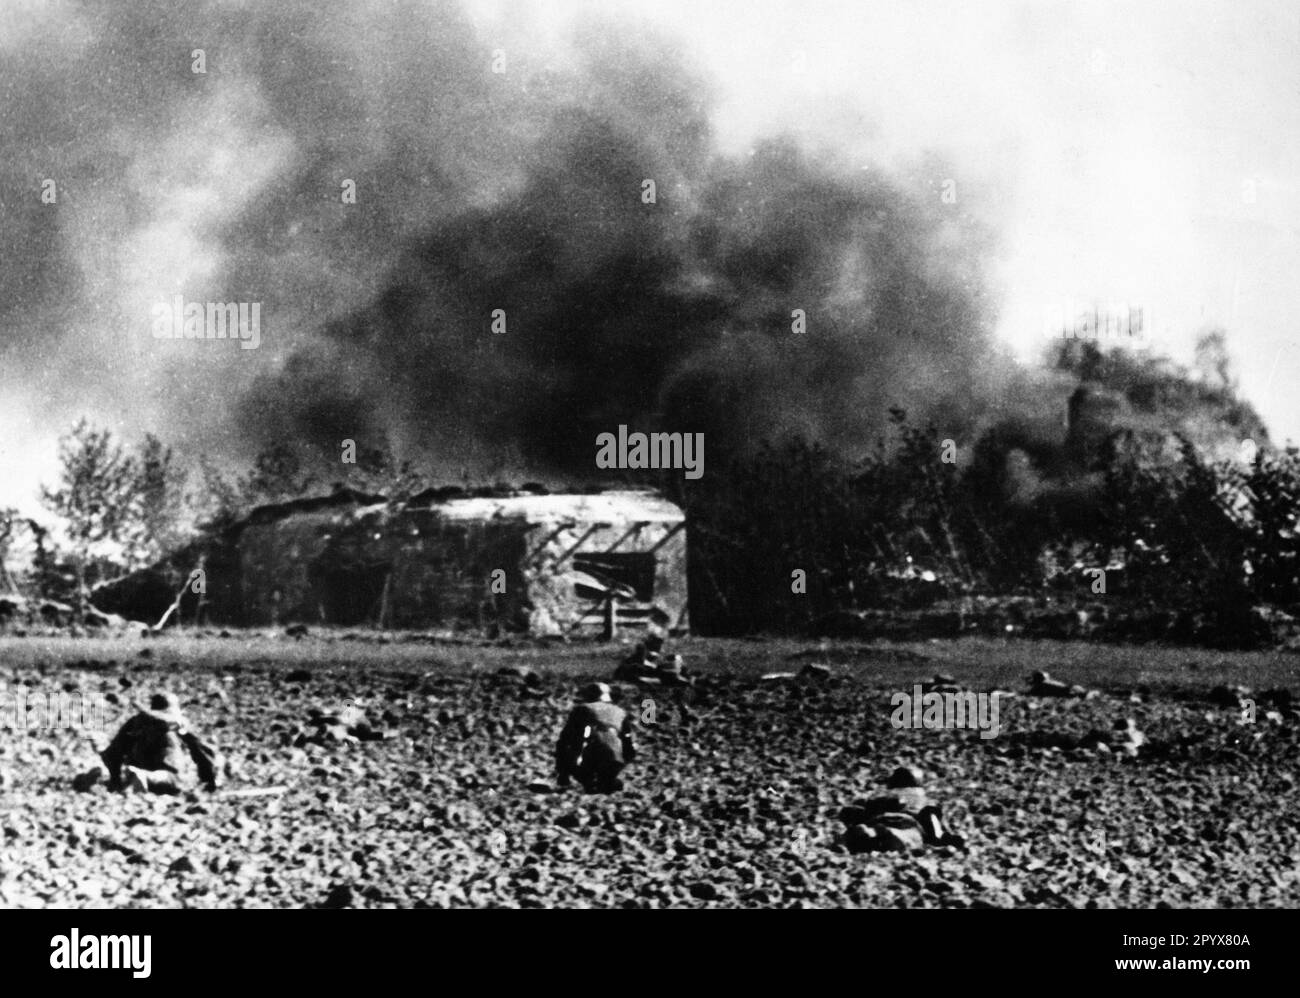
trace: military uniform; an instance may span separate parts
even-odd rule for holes
[[[1038,696],[1071,697],[1083,697],[1087,696],[1087,691],[1083,686],[1072,685],[1053,679],[1044,671],[1036,671],[1030,675],[1029,695]]]
[[[589,793],[606,793],[621,789],[622,785],[619,775],[625,765],[635,760],[636,752],[633,737],[631,716],[611,702],[609,687],[601,682],[584,689],[580,695],[580,703],[573,708],[559,737],[556,750],[557,784],[565,788],[573,778]]]
[[[694,678],[685,674],[682,656],[678,654],[666,659],[661,659],[657,676],[661,684],[665,686],[685,687],[694,686]]]
[[[851,852],[910,850],[922,848],[926,845],[964,845],[964,839],[952,833],[945,827],[939,807],[929,801],[928,796],[921,786],[919,773],[912,768],[900,767],[893,772],[886,785],[886,793],[872,798],[859,800],[842,810],[840,817],[847,827],[845,842]]]
[[[642,641],[638,642],[615,670],[614,678],[618,680],[633,681],[657,677],[660,667],[660,658],[665,640],[663,633],[657,628],[651,627]]]
[[[191,730],[175,696],[168,694],[155,694],[148,708],[140,707],[138,713],[126,721],[101,756],[110,776],[110,786],[156,793],[178,793],[200,783],[213,790],[219,780],[219,758],[216,751]]]
[[[1129,758],[1136,758],[1147,741],[1146,737],[1137,727],[1135,720],[1131,718],[1115,721],[1112,732],[1110,745],[1113,751],[1120,753]]]
[[[352,742],[384,740],[386,733],[371,726],[364,711],[352,704],[348,704],[340,709],[325,711],[315,708],[310,709],[307,723],[301,727],[294,743],[294,747],[302,747],[308,744],[327,745],[340,742],[348,743]]]
[[[616,669],[613,676],[615,680],[633,682],[643,686],[685,687],[693,685],[693,680],[684,673],[682,655],[669,656],[664,653],[665,635],[662,629],[652,625],[648,630],[646,637],[633,648]]]

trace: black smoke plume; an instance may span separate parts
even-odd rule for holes
[[[722,157],[713,146],[709,82],[672,41],[621,22],[578,28],[566,57],[512,49],[503,74],[492,72],[494,51],[452,4],[405,2],[369,5],[291,1],[274,5],[158,2],[41,7],[0,55],[5,157],[0,266],[13,293],[0,308],[3,363],[58,420],[77,407],[111,414],[122,429],[154,429],[190,452],[244,460],[269,443],[287,443],[334,460],[345,437],[416,459],[440,477],[511,475],[571,480],[594,478],[595,435],[618,427],[705,433],[709,469],[765,439],[798,433],[850,455],[871,446],[892,404],[940,422],[954,437],[979,422],[1006,370],[988,342],[994,312],[981,266],[992,248],[988,231],[962,206],[943,203],[929,166],[903,177],[831,162],[775,137],[742,156]],[[149,306],[178,293],[190,300],[263,301],[262,348],[150,339]],[[41,177],[59,181],[59,204],[43,206],[36,196]],[[357,204],[341,203],[343,180],[357,182]],[[204,49],[208,73],[192,73],[193,50]],[[506,333],[490,331],[496,309],[505,310]],[[806,333],[791,332],[795,309],[806,315]],[[642,201],[645,180],[655,181],[655,204]]]

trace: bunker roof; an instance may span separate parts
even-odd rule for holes
[[[612,491],[593,494],[519,495],[510,497],[472,498],[453,500],[432,506],[441,516],[453,520],[517,519],[532,523],[560,522],[574,520],[582,522],[632,523],[643,522],[676,523],[684,520],[684,513],[678,506],[651,492]]]
[[[679,523],[686,517],[680,507],[651,491],[612,490],[592,493],[543,494],[522,491],[468,496],[451,492],[440,496],[426,492],[400,505],[397,509],[429,509],[445,519],[455,521],[517,520],[528,523],[551,523],[568,521],[618,523]],[[313,497],[258,507],[235,526],[236,531],[247,525],[276,523],[298,514],[347,509],[346,515],[367,517],[392,511],[382,495],[367,494],[348,489],[327,496]]]

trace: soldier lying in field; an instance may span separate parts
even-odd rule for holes
[[[1113,752],[1129,758],[1137,758],[1148,739],[1137,727],[1136,721],[1132,717],[1115,721],[1111,731],[1107,732],[1095,728],[1078,743],[1079,748],[1091,751]]]
[[[573,708],[559,737],[556,750],[557,784],[563,789],[575,778],[587,793],[607,793],[623,789],[619,775],[625,765],[635,760],[636,751],[633,739],[631,716],[611,702],[610,687],[603,683],[592,683],[580,692],[578,705]]]
[[[886,851],[921,849],[926,845],[964,846],[964,839],[948,830],[944,823],[940,808],[931,802],[922,786],[918,771],[909,767],[900,767],[892,773],[886,785],[886,793],[869,799],[859,800],[842,810],[840,817],[846,826],[845,843],[851,852]]]
[[[1065,697],[1086,697],[1088,692],[1084,687],[1077,685],[1071,685],[1052,678],[1045,671],[1039,670],[1033,672],[1029,678],[1029,685],[1028,694],[1032,696]]]
[[[623,659],[612,676],[615,680],[633,682],[643,685],[679,686],[692,686],[694,681],[684,673],[682,656],[678,654],[668,655],[665,650],[666,631],[661,627],[651,624],[645,637]]]
[[[159,693],[152,696],[148,709],[137,705],[138,713],[126,721],[101,756],[110,776],[109,789],[121,788],[156,793],[179,793],[201,783],[211,791],[219,781],[219,758],[217,752],[192,731],[176,697],[167,693]]]
[[[665,641],[664,635],[660,629],[651,627],[643,640],[637,643],[615,670],[614,678],[618,680],[636,681],[645,678],[655,677],[660,667],[660,659]]]
[[[311,707],[307,721],[300,729],[293,743],[296,748],[309,744],[328,745],[334,743],[350,743],[366,741],[380,741],[392,737],[395,733],[373,728],[364,710],[348,699],[339,709],[324,710]]]

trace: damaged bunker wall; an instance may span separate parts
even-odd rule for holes
[[[266,626],[295,622],[397,628],[499,629],[545,635],[588,636],[606,631],[611,613],[616,627],[640,628],[659,610],[669,627],[687,628],[686,543],[683,513],[668,502],[637,494],[601,494],[589,496],[533,496],[463,500],[395,508],[386,504],[292,512],[277,519],[247,523],[239,534],[237,580],[221,571],[222,608],[214,605],[212,619]]]

